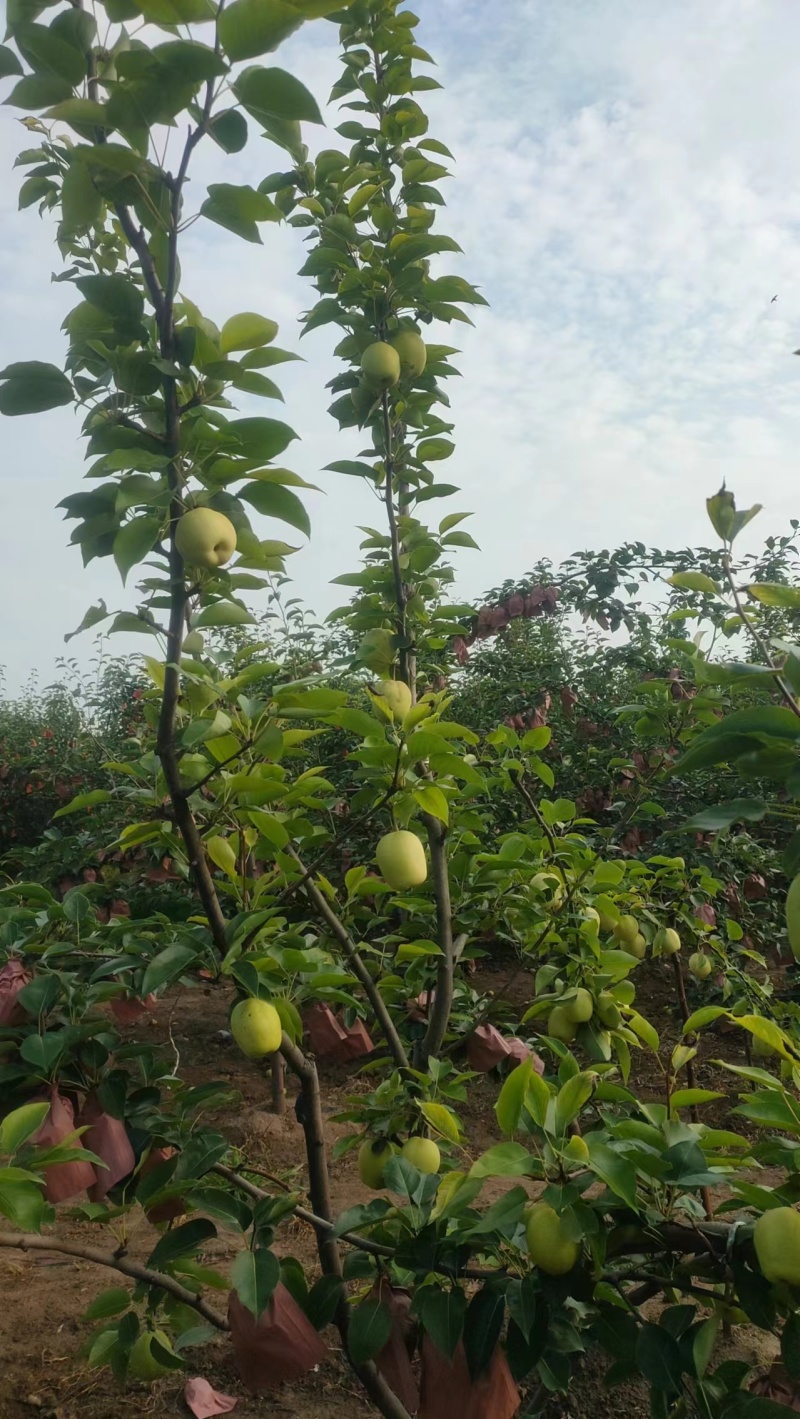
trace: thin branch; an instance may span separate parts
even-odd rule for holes
[[[313,907],[322,918],[343,949],[353,971],[363,987],[395,1063],[401,1068],[407,1068],[409,1061],[404,1047],[385,1002],[376,984],[364,963],[356,945],[343,923],[315,883],[309,879],[304,882],[304,890]],[[286,850],[302,869],[304,865],[295,848],[290,844]]]
[[[216,1328],[221,1331],[230,1330],[227,1321],[210,1308],[204,1301],[171,1277],[134,1262],[125,1257],[103,1252],[97,1248],[71,1243],[58,1239],[29,1234],[0,1233],[0,1247],[18,1249],[24,1251],[34,1250],[56,1252],[112,1269],[132,1279],[167,1291],[183,1303],[192,1307]]]
[[[722,565],[737,611],[744,626],[750,634],[766,665],[773,671],[778,688],[785,703],[797,717],[800,717],[800,707],[790,687],[783,678],[779,670],[774,664],[772,655],[766,642],[755,624],[750,618],[732,574],[730,554],[726,552],[722,558]]]
[[[452,914],[446,846],[446,829],[438,819],[426,813],[425,818],[430,848],[434,893],[436,905],[438,942],[441,952],[437,968],[437,981],[427,1030],[420,1047],[423,1062],[439,1056],[447,1030],[452,1006],[454,987],[454,959]]]

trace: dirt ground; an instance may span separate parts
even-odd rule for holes
[[[87,1371],[78,1353],[94,1324],[81,1319],[93,1296],[121,1279],[91,1264],[61,1256],[3,1251],[0,1261],[0,1419],[131,1419],[188,1415],[182,1395],[185,1375],[169,1376],[150,1388],[135,1383],[121,1393],[108,1371]],[[216,1078],[232,1085],[241,1101],[217,1121],[234,1144],[243,1147],[251,1164],[292,1185],[302,1186],[304,1146],[289,1098],[285,1114],[279,1118],[269,1112],[269,1082],[224,1039],[230,997],[222,989],[202,985],[160,1001],[147,1027],[149,1040],[180,1050],[182,1076],[194,1084]],[[342,1359],[335,1330],[325,1335],[330,1357],[306,1380],[257,1399],[247,1395],[236,1376],[231,1349],[225,1339],[194,1352],[187,1373],[202,1375],[217,1389],[237,1398],[236,1417],[293,1415],[297,1419],[349,1419],[373,1413]],[[587,1414],[632,1419],[649,1414],[649,1401],[642,1385],[603,1389],[604,1359],[592,1356],[579,1369],[568,1399],[551,1401],[552,1419],[574,1419]],[[642,1009],[667,1040],[677,1040],[680,1030],[672,981],[665,967],[653,962],[637,975]],[[470,1083],[467,1104],[460,1109],[473,1156],[500,1139],[492,1108],[498,1092],[498,1079],[485,1075]],[[707,1035],[697,1070],[697,1084],[730,1093],[732,1077],[709,1063],[720,1052],[733,1062],[743,1062],[741,1031],[725,1039]],[[750,1327],[739,1327],[720,1349],[719,1358],[736,1355],[754,1365],[767,1364],[775,1351],[770,1338]],[[373,1195],[359,1182],[353,1153],[331,1165],[332,1198],[337,1212]],[[368,1089],[366,1082],[334,1067],[320,1067],[326,1115],[335,1115],[353,1093]],[[300,1222],[281,1228],[276,1250],[298,1257],[312,1273],[317,1259],[313,1232]],[[663,1083],[644,1051],[637,1055],[637,1086],[644,1096],[663,1098]],[[61,1237],[105,1247],[103,1230],[62,1217],[57,1228]],[[219,1237],[206,1248],[204,1256],[222,1271],[238,1249],[237,1238],[220,1227]],[[508,976],[508,960],[483,964],[471,981],[478,990],[496,991]],[[128,1241],[131,1257],[145,1259],[159,1234],[141,1217]],[[532,978],[521,972],[509,994],[517,1008],[533,998]],[[706,1122],[720,1123],[730,1106],[727,1096],[702,1114]],[[329,1143],[349,1130],[328,1118]],[[208,1300],[223,1311],[225,1299],[217,1294]],[[729,1126],[746,1131],[736,1119]]]

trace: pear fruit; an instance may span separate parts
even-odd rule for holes
[[[619,921],[613,926],[613,933],[623,945],[626,950],[630,945],[640,933],[638,922],[632,915],[627,914],[620,917]]]
[[[409,686],[402,680],[387,679],[380,682],[376,687],[376,694],[384,700],[394,719],[402,721],[412,707],[412,695]]]
[[[711,973],[713,966],[711,959],[702,951],[697,951],[690,956],[688,964],[690,972],[698,981],[706,979]]]
[[[547,1035],[568,1045],[574,1040],[576,1032],[576,1026],[570,1016],[566,1007],[562,1005],[556,1005],[550,1011],[547,1022]]]
[[[768,1209],[756,1222],[753,1234],[753,1242],[760,1269],[765,1278],[771,1282],[784,1282],[794,1286],[800,1286],[800,1215],[793,1207],[786,1206]]]
[[[583,987],[579,987],[572,998],[565,1001],[563,1007],[571,1021],[575,1024],[584,1023],[591,1019],[594,1011],[594,1002],[590,992]]]
[[[399,332],[391,338],[391,345],[399,356],[401,369],[401,378],[405,380],[418,378],[424,371],[427,359],[427,348],[421,336],[413,331],[405,330]]]
[[[438,1174],[441,1164],[441,1157],[439,1147],[433,1140],[418,1136],[408,1138],[401,1148],[401,1156],[418,1169],[419,1172],[426,1174]]]
[[[681,950],[681,942],[678,933],[672,928],[661,928],[656,934],[653,945],[655,953],[665,957],[673,955]]]
[[[259,1059],[275,1053],[280,1047],[282,1038],[282,1025],[279,1013],[269,1002],[256,998],[249,998],[238,1003],[233,1009],[230,1022],[233,1038],[244,1055],[251,1059]]]
[[[389,886],[396,890],[402,891],[418,886],[426,881],[428,869],[424,846],[421,840],[412,832],[405,830],[396,830],[383,836],[376,847],[376,859],[382,876]]]
[[[360,1179],[364,1185],[374,1190],[380,1190],[384,1185],[384,1173],[386,1165],[393,1155],[395,1151],[391,1143],[384,1139],[374,1140],[366,1139],[360,1146],[358,1156],[358,1170]]]
[[[197,507],[183,514],[176,525],[175,540],[177,548],[186,563],[194,567],[212,569],[225,565],[235,553],[237,542],[236,531],[231,521],[225,515],[207,507]]]
[[[527,1211],[525,1226],[528,1251],[532,1261],[541,1270],[550,1275],[557,1276],[564,1275],[574,1268],[580,1253],[580,1245],[568,1236],[562,1220],[552,1207],[544,1203],[536,1203]]]
[[[395,348],[386,342],[377,341],[370,344],[362,354],[361,368],[367,382],[372,389],[383,392],[395,385],[400,380],[401,370],[401,357]]]

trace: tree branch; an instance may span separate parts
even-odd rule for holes
[[[409,1061],[404,1047],[385,1002],[359,953],[356,945],[346,928],[323,894],[314,882],[309,879],[304,882],[304,891],[316,911],[323,919],[341,946],[355,974],[363,987],[395,1063],[401,1068],[407,1068]],[[291,843],[286,850],[303,870],[303,862]]]
[[[220,1331],[229,1331],[228,1322],[210,1308],[204,1301],[173,1278],[132,1261],[125,1257],[103,1252],[100,1249],[32,1234],[0,1233],[0,1247],[18,1249],[24,1251],[36,1250],[56,1252],[112,1269],[128,1277],[168,1292],[183,1303],[190,1306]]]
[[[437,970],[437,981],[427,1031],[419,1049],[424,1064],[430,1056],[438,1057],[446,1034],[452,1006],[454,983],[454,957],[452,915],[446,847],[446,829],[438,819],[426,814],[422,816],[427,829],[430,848],[434,893],[436,903],[438,944],[441,950]]]

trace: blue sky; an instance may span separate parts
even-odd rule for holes
[[[708,539],[703,501],[726,478],[742,503],[764,502],[749,545],[797,515],[800,363],[791,352],[800,345],[800,119],[797,104],[800,9],[788,0],[502,0],[418,0],[420,41],[437,57],[444,92],[425,95],[432,128],[457,157],[442,228],[461,242],[465,255],[446,264],[479,285],[492,304],[476,314],[476,330],[456,327],[463,380],[450,382],[457,451],[445,474],[464,491],[441,509],[469,509],[481,553],[461,553],[458,592],[471,597],[538,560],[636,538],[663,546]],[[190,229],[183,260],[184,290],[214,319],[255,308],[281,322],[280,342],[303,353],[306,364],[284,367],[285,417],[302,436],[285,461],[325,490],[309,497],[313,539],[289,564],[305,600],[324,614],[339,598],[329,579],[356,564],[359,524],[374,522],[374,504],[362,485],[319,470],[356,447],[326,414],[325,383],[335,371],[330,332],[322,329],[298,343],[297,316],[314,298],[296,272],[303,259],[296,232],[265,228],[265,246],[251,247],[202,220]],[[2,605],[6,608],[0,652],[12,688],[35,667],[46,682],[69,632],[99,595],[120,608],[133,602],[108,561],[83,569],[55,503],[81,483],[83,453],[71,413],[2,422]],[[26,139],[13,109],[3,108],[0,122],[0,359],[61,359],[60,323],[73,301],[68,288],[49,284],[58,263],[51,221],[17,209],[13,155]],[[319,22],[285,45],[280,56],[323,100],[337,71],[335,29]],[[255,137],[234,161],[201,151],[194,187],[198,207],[209,180],[260,180],[281,158]],[[308,134],[314,146],[339,141],[330,130]],[[70,642],[69,652],[88,659],[92,640]],[[114,650],[140,648],[115,637]],[[264,520],[263,535],[285,535]]]

